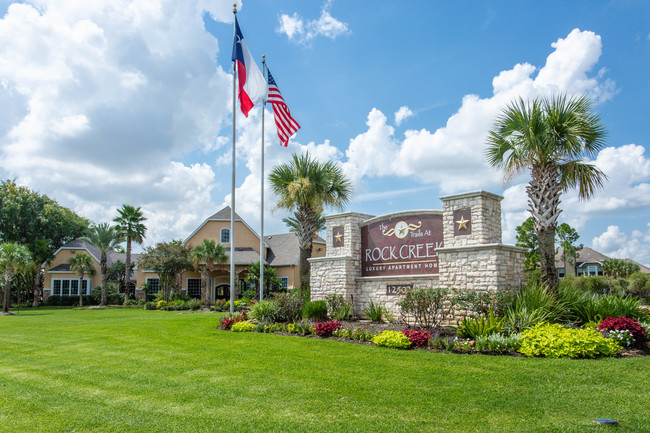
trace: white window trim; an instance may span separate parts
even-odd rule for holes
[[[51,281],[50,292],[50,296],[79,296],[79,293],[75,294],[71,294],[65,295],[62,294],[63,287],[63,283],[61,283],[60,293],[55,295],[54,290],[54,285],[55,281],[79,281],[79,278],[52,278]],[[87,289],[87,294],[83,296],[92,295],[92,280],[89,278],[84,278],[83,281],[86,281]],[[69,289],[69,291],[71,287],[71,283]]]
[[[220,243],[223,244],[230,244],[231,237],[230,228],[223,228],[221,229],[220,230]],[[228,233],[228,242],[224,242],[223,239],[223,235],[226,230]]]
[[[278,277],[278,280],[282,281],[279,285],[279,288],[288,290],[289,286],[289,277]],[[283,282],[286,282],[286,286],[282,283]]]

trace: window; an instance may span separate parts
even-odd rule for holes
[[[557,269],[558,273],[558,277],[560,278],[564,278],[565,276],[565,269],[563,268],[559,268]]]
[[[222,244],[226,244],[230,243],[230,229],[226,228],[222,228],[220,234],[220,241]]]
[[[593,276],[598,274],[597,270],[597,266],[588,266],[588,275]]]
[[[146,278],[146,282],[149,286],[148,294],[155,294],[159,292],[160,290],[160,279],[158,278]]]
[[[279,282],[280,280],[279,288],[284,290],[288,289],[288,277],[278,277]]]
[[[187,291],[188,295],[192,298],[200,299],[201,297],[201,279],[197,278],[188,278],[187,281]]]
[[[52,279],[52,294],[55,296],[79,296],[79,279]],[[82,282],[82,295],[88,295],[89,293],[88,286],[89,288],[89,280],[85,278]]]

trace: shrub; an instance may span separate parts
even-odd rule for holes
[[[281,323],[275,322],[277,323],[272,323],[264,325],[263,328],[263,332],[269,333],[278,332],[287,332],[288,330],[288,325],[283,323]]]
[[[637,345],[645,341],[646,331],[638,321],[634,319],[622,316],[620,317],[608,317],[599,324],[598,329],[602,331],[619,331],[624,330],[629,332]]]
[[[125,306],[129,306],[138,305],[138,301],[134,299],[129,299],[125,301],[124,301],[123,305]]]
[[[278,293],[274,293],[272,300],[277,303],[277,316],[276,320],[280,321],[293,322],[301,320],[304,300],[290,293],[286,292],[282,292]]]
[[[170,302],[177,301],[183,301],[187,302],[191,300],[190,296],[185,294],[180,290],[174,290],[170,295]]]
[[[471,317],[465,317],[460,321],[458,323],[458,333],[459,337],[475,339],[480,336],[486,336],[492,334],[501,332],[506,318],[499,318],[495,317],[494,312],[490,310],[488,315],[484,315]]]
[[[365,342],[366,341],[371,341],[372,339],[375,335],[371,331],[367,331],[362,328],[356,328],[352,333],[352,337],[351,337],[353,340]]]
[[[622,348],[615,341],[606,338],[598,332],[587,329],[570,329],[557,324],[541,323],[522,333],[520,352],[528,357],[541,356],[555,358],[594,358],[600,356],[613,356]]]
[[[373,337],[371,341],[377,346],[403,349],[407,349],[411,346],[411,342],[408,337],[401,332],[397,331],[392,331],[386,330]]]
[[[187,304],[190,310],[198,310],[202,308],[203,304],[201,300],[199,299],[191,299]]]
[[[316,300],[318,301],[305,302],[302,313],[303,317],[309,319],[317,321],[321,321],[327,317],[327,306],[325,300]]]
[[[154,302],[146,302],[144,305],[144,310],[155,310],[156,308],[156,303]]]
[[[638,296],[643,297],[647,296],[650,292],[650,274],[646,274],[642,272],[638,271],[629,276],[628,283],[627,292]]]
[[[474,351],[479,352],[501,353],[510,352],[515,352],[519,350],[521,337],[520,334],[513,334],[507,335],[499,333],[476,337]]]
[[[409,340],[411,344],[411,347],[426,347],[431,336],[431,332],[424,330],[411,329],[409,330],[403,330],[402,332]]]
[[[514,302],[516,296],[516,292],[512,290],[467,290],[461,292],[463,296],[459,298],[459,304],[464,308],[472,311],[481,315],[487,315],[491,310],[498,316],[504,316],[506,311]]]
[[[251,318],[260,321],[272,322],[276,321],[278,314],[278,306],[275,301],[267,300],[262,300],[250,306],[249,314]]]
[[[458,304],[458,300],[451,296],[453,291],[443,288],[415,288],[412,290],[407,291],[397,303],[401,310],[402,319],[407,325],[411,317],[414,322],[414,327],[429,329],[437,328],[444,319],[453,314],[454,307]]]
[[[314,327],[310,323],[306,321],[301,321],[299,322],[291,323],[287,325],[287,332],[304,335],[309,335],[314,333],[315,331]]]
[[[189,304],[188,302],[180,299],[179,299],[172,301],[163,306],[161,309],[168,311],[173,311],[188,310],[190,309]]]
[[[124,295],[117,292],[115,284],[107,284],[107,305],[121,305],[124,300]],[[91,295],[94,301],[93,303],[97,305],[101,304],[101,285],[92,289]],[[85,299],[84,302],[85,305]]]
[[[376,304],[371,300],[369,305],[363,310],[364,314],[373,322],[381,322],[386,310],[385,306],[382,304]]]
[[[343,295],[337,294],[332,295],[328,295],[326,298],[326,302],[328,307],[328,312],[330,316],[336,320],[349,320],[352,315],[353,307],[351,303],[347,301]]]
[[[77,305],[79,300],[79,296],[64,296],[52,295],[45,300],[44,305],[49,306],[70,306]],[[97,304],[93,296],[87,295],[83,295],[83,302],[84,306],[95,305]]]
[[[333,332],[338,329],[342,327],[341,323],[337,321],[330,321],[326,322],[319,322],[314,325],[316,335],[323,337],[328,337],[332,336]]]
[[[251,332],[255,330],[256,329],[256,325],[250,322],[246,321],[240,321],[233,324],[232,323],[231,330],[234,332]]]
[[[216,311],[226,311],[227,309],[228,302],[224,299],[217,299],[210,308]]]
[[[615,330],[607,331],[605,330],[600,332],[607,338],[609,338],[617,342],[620,346],[625,347],[630,347],[635,344],[635,340],[630,331],[626,330]]]
[[[231,329],[232,325],[239,322],[246,320],[247,317],[246,314],[235,314],[235,315],[227,317],[222,319],[220,323],[222,329],[227,330]]]
[[[156,309],[161,309],[165,308],[168,304],[166,301],[162,300],[161,300],[156,303]]]

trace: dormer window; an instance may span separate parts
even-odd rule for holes
[[[230,242],[230,229],[226,228],[222,228],[220,232],[220,243],[225,244],[231,243]]]

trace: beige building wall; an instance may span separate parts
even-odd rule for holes
[[[45,271],[43,284],[44,294],[44,299],[51,294],[53,279],[78,279],[78,274],[75,272],[51,272]],[[69,264],[69,260],[76,255],[83,253],[93,257],[87,249],[60,249],[47,269],[51,269],[62,264]],[[91,279],[92,283],[90,289],[101,285],[101,271],[100,264],[96,259],[94,263],[95,272],[95,276],[84,275],[84,279]]]
[[[186,246],[194,247],[202,243],[206,239],[211,239],[219,243],[221,238],[221,229],[230,229],[230,221],[207,221],[204,225],[197,230],[185,243]],[[236,247],[241,248],[251,248],[259,254],[260,241],[259,238],[247,225],[240,221],[235,221],[235,235]],[[223,244],[227,249],[230,245],[230,243]]]

